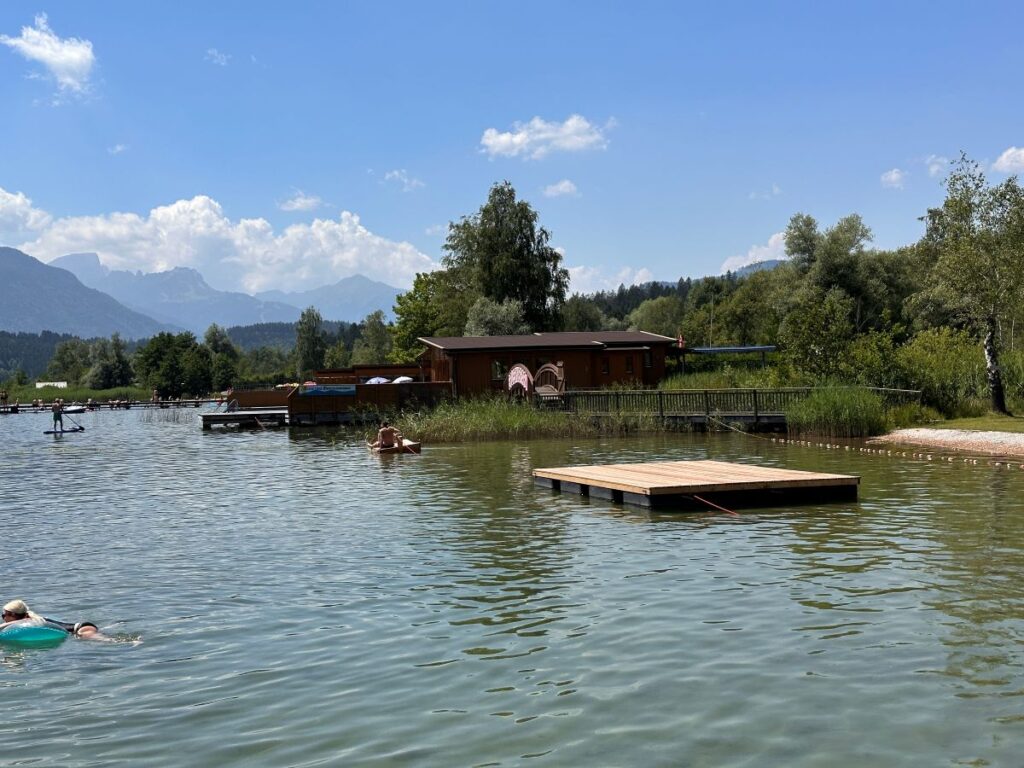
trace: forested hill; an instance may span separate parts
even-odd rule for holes
[[[43,374],[58,344],[76,338],[70,334],[58,334],[46,331],[40,334],[30,333],[13,333],[0,331],[0,381],[8,379],[20,370],[26,374],[28,378],[36,378]]]
[[[261,347],[274,347],[287,351],[292,349],[296,343],[296,323],[275,322],[229,327],[226,331],[231,341],[243,350],[248,351]],[[322,327],[329,337],[336,339],[340,337],[350,349],[360,333],[360,324],[341,321],[323,321]]]
[[[151,318],[127,308],[108,295],[85,286],[70,272],[47,265],[16,249],[0,246],[0,330],[11,332],[42,332],[73,333],[81,337],[108,337],[115,332],[126,338],[146,337],[165,330],[176,330]]]

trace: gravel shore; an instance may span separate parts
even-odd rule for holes
[[[1003,456],[1024,456],[1024,434],[993,431],[979,431],[944,429],[913,428],[897,430],[889,434],[871,439],[871,443],[909,444],[935,448]]]

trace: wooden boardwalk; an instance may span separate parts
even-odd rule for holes
[[[839,499],[856,499],[860,477],[773,468],[725,462],[704,460],[560,467],[536,469],[533,473],[536,484],[556,490],[646,507],[709,508],[708,501],[725,506],[768,506],[785,503]]]

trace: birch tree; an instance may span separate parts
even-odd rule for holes
[[[1008,414],[1000,361],[999,323],[1001,318],[1008,316],[1020,301],[1024,280],[1024,193],[1014,175],[995,187],[989,185],[979,164],[962,155],[946,181],[947,196],[941,207],[929,210],[924,219],[927,225],[925,243],[935,248],[938,255],[930,277],[933,289],[940,294],[961,318],[978,332],[982,339],[992,410]]]

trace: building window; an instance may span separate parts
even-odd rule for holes
[[[634,359],[632,354],[626,356],[625,361],[625,368],[627,374],[634,374]]]
[[[651,368],[653,365],[651,352],[648,350],[643,352],[643,368]]]
[[[603,375],[610,375],[610,359],[606,356],[601,358],[601,371]]]
[[[496,359],[493,359],[491,364],[492,370],[492,380],[504,380],[508,371],[508,367],[504,361]]]

